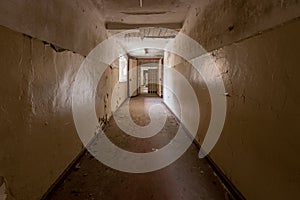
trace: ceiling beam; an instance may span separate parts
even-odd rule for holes
[[[121,12],[122,14],[129,15],[160,15],[165,14],[168,12],[166,11],[156,11],[150,12],[152,11],[148,12],[150,11],[146,11],[144,12]]]
[[[168,23],[150,24],[130,24],[114,22],[107,22],[105,25],[106,29],[109,30],[125,30],[141,28],[150,27],[154,27],[165,28],[179,30],[182,28],[183,24],[184,23]]]
[[[155,38],[168,39],[172,39],[176,37],[176,35],[172,35],[168,36],[144,36],[144,38],[152,38],[157,39]]]

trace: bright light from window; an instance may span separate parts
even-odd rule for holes
[[[119,59],[119,82],[126,82],[127,80],[127,60],[125,56],[121,56]]]

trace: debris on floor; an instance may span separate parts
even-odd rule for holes
[[[103,164],[92,156],[89,152],[82,156],[79,162],[68,175],[67,180],[61,183],[47,198],[47,200],[62,200],[69,199],[74,200],[91,199],[98,200],[102,199],[109,200],[122,200],[124,199],[137,200],[141,199],[146,200],[194,200],[205,199],[224,200],[226,191],[218,179],[214,174],[206,159],[199,159],[198,154],[199,149],[193,143],[180,158],[165,168],[156,171],[145,173],[128,173],[115,170]],[[116,145],[123,149],[133,152],[154,152],[168,144],[176,134],[179,126],[176,122],[176,118],[166,109],[167,119],[165,126],[158,134],[149,138],[137,138],[124,133],[117,125],[113,118],[110,120],[105,133],[110,140]],[[153,104],[161,102],[160,98],[150,97],[137,97],[130,100],[131,105],[130,110],[132,116],[136,123],[144,125],[149,119],[147,108]],[[138,119],[134,117],[139,115]]]

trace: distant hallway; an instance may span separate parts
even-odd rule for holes
[[[98,200],[148,200],[152,199],[157,200],[187,200],[212,199],[219,200],[228,199],[228,194],[210,167],[205,159],[198,159],[198,150],[196,146],[192,144],[182,157],[170,165],[160,170],[148,173],[138,174],[134,174],[117,171],[106,166],[97,160],[88,152],[82,157],[77,165],[71,171],[66,178],[47,198],[50,200],[67,200],[65,199],[76,200],[91,199]],[[159,103],[164,106],[167,117],[166,123],[162,130],[153,137],[142,139],[127,135],[121,131],[112,117],[105,130],[106,134],[114,144],[128,151],[137,152],[151,152],[161,148],[171,141],[179,127],[178,123],[173,115],[164,105],[161,98],[146,96],[138,96],[140,97],[131,98],[129,103],[130,107],[130,113],[134,122],[140,126],[144,126],[148,124],[150,120],[147,110],[151,105]],[[117,112],[123,112],[122,106]]]

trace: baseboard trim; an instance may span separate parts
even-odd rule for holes
[[[208,162],[219,178],[225,186],[228,191],[232,197],[233,199],[238,200],[246,200],[246,199],[242,194],[234,185],[227,177],[223,172],[211,158],[209,155],[204,158],[208,161]],[[196,143],[196,146],[200,149],[198,145]]]
[[[226,188],[226,189],[230,195],[231,198],[235,200],[246,200],[246,199],[242,194],[227,177],[223,172],[212,159],[208,154],[205,158],[206,159],[213,170],[217,175]],[[200,151],[201,146],[199,142],[195,139],[192,136],[192,135],[181,121],[175,114],[167,104],[163,101],[163,103],[167,108],[175,117],[177,122],[181,124],[183,128],[191,139],[193,140],[193,142]]]
[[[80,152],[75,158],[67,167],[62,173],[56,180],[49,188],[46,192],[42,197],[41,200],[47,200],[47,199],[57,188],[65,179],[70,173],[72,168],[74,168],[85,153],[87,151],[86,148],[83,148]]]
[[[42,196],[41,200],[47,200],[47,199],[58,187],[62,183],[75,167],[79,162],[83,155],[88,151],[86,147],[85,146],[75,158],[67,167],[62,173],[56,180],[49,188],[43,196]],[[113,115],[128,99],[128,96],[112,114],[108,119],[108,123],[111,119]],[[87,145],[88,146],[92,144],[95,140],[97,136],[97,135],[98,134],[94,135]],[[105,124],[102,126],[102,130],[104,130],[106,128],[107,124]]]
[[[233,184],[226,176],[223,172],[211,158],[208,154],[205,158],[208,162],[209,164],[217,175],[228,191],[233,199],[238,200],[246,200],[246,199]],[[66,178],[71,172],[71,171],[77,164],[82,157],[87,151],[88,150],[84,147],[81,151],[75,158],[68,166],[58,178],[50,187],[47,191],[42,197],[41,200],[47,200],[47,199],[58,187]],[[180,123],[190,138],[193,139],[193,143],[196,145],[199,150],[201,146],[198,141],[194,140],[192,136],[192,135],[180,120],[174,113],[167,104],[163,101],[163,103],[166,107],[175,117],[178,123]],[[91,140],[90,144],[94,141],[97,135],[95,135]],[[124,104],[124,102],[128,99],[125,99],[119,107]],[[112,116],[110,116],[109,120],[110,120]],[[105,129],[105,126],[102,128]]]

